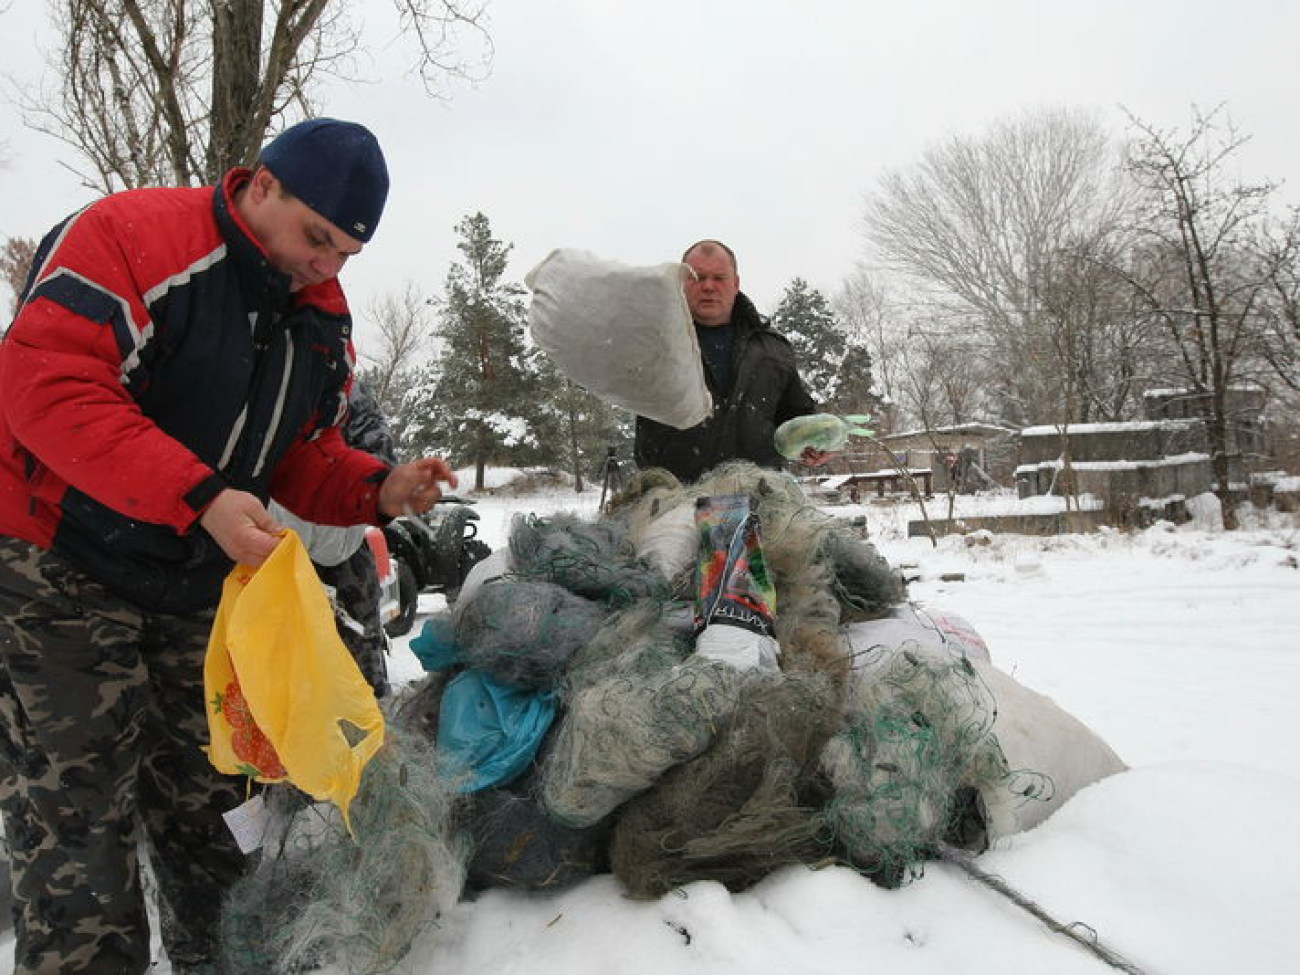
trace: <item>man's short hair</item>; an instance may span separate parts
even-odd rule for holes
[[[734,273],[738,275],[738,264],[735,253],[729,246],[722,242],[714,239],[702,239],[692,244],[683,252],[681,260],[684,264],[695,250],[702,250],[707,254],[720,250],[728,256]]]

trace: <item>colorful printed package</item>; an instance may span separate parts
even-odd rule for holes
[[[702,497],[696,500],[696,523],[699,539],[695,615],[696,653],[729,662],[743,669],[778,669],[779,647],[774,637],[775,587],[768,572],[761,543],[759,519],[748,494]]]

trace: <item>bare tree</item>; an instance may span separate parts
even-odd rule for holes
[[[1044,313],[1040,294],[1060,253],[1079,239],[1097,239],[1113,226],[1123,205],[1113,144],[1092,116],[1064,110],[1041,111],[997,124],[982,139],[954,138],[926,152],[919,163],[905,171],[888,173],[867,204],[865,234],[889,266],[920,284],[938,316],[956,315],[983,340],[976,346],[1000,400],[999,413],[1013,423],[1024,423],[1061,410],[1060,385],[1045,373],[1054,366],[1052,317]]]
[[[27,126],[62,140],[76,150],[85,164],[70,167],[86,186],[101,192],[159,184],[185,185],[214,183],[229,166],[252,163],[274,121],[312,114],[315,84],[325,76],[345,73],[358,46],[360,29],[343,0],[56,0],[50,5],[61,40],[53,67],[59,89],[17,94]],[[484,26],[486,0],[394,0],[404,33],[418,40],[417,69],[431,93],[446,76],[476,77],[487,71],[491,47],[478,65],[456,57],[466,30],[487,42]]]
[[[1223,504],[1225,527],[1236,528],[1233,492],[1232,390],[1238,385],[1263,379],[1268,352],[1268,304],[1287,269],[1292,273],[1296,254],[1294,232],[1289,246],[1275,247],[1267,234],[1276,182],[1246,183],[1235,172],[1235,154],[1248,139],[1240,135],[1222,106],[1205,115],[1194,109],[1192,124],[1186,132],[1160,130],[1130,114],[1130,121],[1138,134],[1128,165],[1144,196],[1134,229],[1143,244],[1127,276],[1145,313],[1159,326],[1170,354],[1170,380],[1185,388],[1206,423],[1217,492]]]
[[[898,391],[908,414],[917,418],[923,429],[932,430],[939,426],[967,423],[977,419],[984,411],[984,380],[980,371],[971,368],[971,363],[979,357],[977,342],[961,324],[951,319],[917,319],[911,323],[903,351],[904,380]]]
[[[357,339],[358,376],[380,405],[398,446],[399,456],[419,455],[411,442],[412,432],[418,425],[417,407],[411,394],[428,367],[435,302],[424,295],[414,282],[405,281],[400,290],[382,293],[371,299],[359,320],[370,323],[378,333],[375,341]]]
[[[371,392],[383,403],[401,392],[397,379],[400,375],[422,365],[433,330],[432,312],[433,300],[423,294],[415,283],[407,280],[399,291],[384,292],[372,298],[366,307],[365,320],[374,323],[378,331],[378,341],[366,347],[358,342],[358,353],[369,371]]]
[[[1043,415],[1040,420],[1059,424],[1121,421],[1141,414],[1141,393],[1150,385],[1160,366],[1156,349],[1152,346],[1149,320],[1143,315],[1123,277],[1114,272],[1127,243],[1123,235],[1111,232],[1102,238],[1081,240],[1061,249],[1045,272],[1036,291],[1038,306],[1048,324],[1049,349],[1063,399],[1061,413]]]
[[[1264,354],[1276,377],[1285,388],[1293,392],[1300,392],[1300,208],[1292,207],[1288,212],[1286,219],[1268,227],[1261,238],[1266,267],[1273,268],[1269,291],[1262,304],[1267,330]]]
[[[845,282],[833,300],[835,311],[848,337],[851,346],[864,348],[870,356],[874,389],[870,391],[886,401],[898,401],[902,366],[902,333],[890,303],[889,294],[866,266],[860,264]]]
[[[34,240],[26,238],[9,237],[0,251],[0,278],[12,291],[11,310],[16,315],[19,299],[28,275],[37,245]]]

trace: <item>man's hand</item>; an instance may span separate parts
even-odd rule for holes
[[[810,446],[805,448],[800,454],[799,461],[806,465],[815,467],[823,464],[837,456],[837,452],[832,452],[822,451]]]
[[[274,520],[260,500],[252,494],[231,488],[221,491],[200,517],[200,523],[228,556],[238,563],[255,568],[261,565],[276,547],[285,529]]]
[[[454,489],[458,484],[457,478],[446,462],[440,458],[424,458],[418,461],[394,467],[381,486],[378,506],[381,513],[389,517],[426,513],[442,496],[441,484],[445,484]]]

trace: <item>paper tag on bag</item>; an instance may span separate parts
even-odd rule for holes
[[[248,854],[260,849],[263,844],[269,821],[269,814],[263,796],[259,793],[238,807],[223,813],[223,817],[241,852]]]

